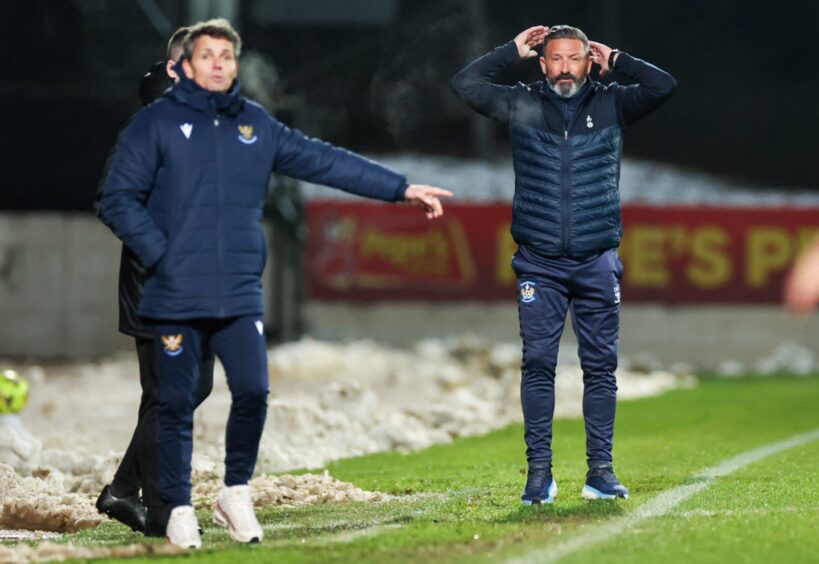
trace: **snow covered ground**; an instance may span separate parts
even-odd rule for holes
[[[724,205],[744,207],[773,206],[819,206],[819,191],[786,190],[776,186],[753,188],[708,174],[688,171],[673,166],[625,158],[622,165],[620,187],[623,203],[698,205]],[[375,155],[371,158],[407,176],[410,181],[444,187],[455,192],[458,202],[511,202],[514,191],[514,175],[511,159],[503,159],[491,162],[469,159],[407,154],[394,155]],[[319,199],[356,198],[343,192],[320,186],[304,183],[304,193],[307,200]]]
[[[472,337],[425,340],[409,350],[391,348],[369,341],[334,344],[307,339],[271,349],[269,357],[271,396],[254,486],[256,504],[338,503],[353,500],[382,500],[388,497],[377,492],[366,492],[322,474],[271,477],[263,474],[302,468],[320,469],[330,460],[380,451],[407,452],[460,437],[480,434],[521,419],[519,400],[520,345],[491,343]],[[81,363],[58,366],[15,366],[32,384],[31,402],[20,418],[33,437],[27,439],[7,425],[0,425],[0,462],[11,466],[0,465],[0,529],[35,529],[64,532],[94,526],[101,521],[92,504],[103,485],[109,481],[133,430],[139,395],[136,358],[129,353],[100,363]],[[194,494],[196,504],[207,507],[218,491],[223,473],[224,433],[230,400],[222,369],[217,368],[213,393],[197,413],[195,425]],[[620,399],[644,397],[693,382],[692,378],[663,371],[644,372],[624,370],[618,371]],[[577,364],[562,363],[557,373],[557,417],[577,417],[581,415],[582,377]]]

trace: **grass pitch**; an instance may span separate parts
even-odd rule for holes
[[[387,453],[340,461],[327,467],[333,476],[365,488],[400,496],[386,503],[260,509],[259,516],[265,531],[265,543],[255,547],[236,546],[223,531],[211,525],[208,511],[198,515],[205,529],[205,550],[180,557],[212,562],[334,562],[503,561],[516,558],[537,562],[549,549],[638,513],[642,505],[664,491],[695,481],[697,473],[743,452],[819,428],[819,378],[748,378],[736,379],[703,379],[695,389],[678,390],[659,397],[618,404],[615,443],[615,470],[632,492],[629,500],[586,502],[579,497],[585,474],[583,421],[556,420],[554,432],[554,474],[560,489],[555,505],[524,507],[518,502],[526,470],[521,424],[484,435],[406,455]],[[650,517],[599,542],[571,549],[560,562],[819,562],[819,476],[819,440],[771,455],[723,477],[660,516]],[[63,539],[77,544],[106,545],[144,542],[144,538],[113,522]]]

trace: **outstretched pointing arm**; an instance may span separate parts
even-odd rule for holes
[[[274,120],[272,126],[278,130],[277,148],[274,163],[274,171],[302,180],[329,186],[368,198],[392,202],[403,201],[421,207],[429,219],[440,217],[444,213],[439,197],[452,196],[450,191],[426,185],[410,185],[404,176],[380,164],[355,153],[314,138],[309,138],[299,131],[285,126]]]

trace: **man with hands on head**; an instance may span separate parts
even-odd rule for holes
[[[515,175],[512,234],[518,246],[512,264],[517,276],[518,304],[523,351],[521,391],[528,474],[521,501],[525,504],[552,503],[558,491],[552,472],[552,422],[555,402],[554,383],[558,348],[567,312],[571,312],[584,379],[583,409],[586,432],[587,477],[581,495],[588,499],[628,498],[628,489],[617,480],[611,463],[616,399],[616,381],[622,264],[616,252],[622,236],[619,190],[623,130],[659,107],[677,87],[674,78],[655,66],[587,38],[580,29],[564,25],[550,27],[534,26],[470,64],[453,77],[451,85],[456,95],[476,111],[510,127]],[[497,77],[522,67],[524,62],[536,57],[539,45],[544,45],[539,64],[545,79],[532,84],[498,85]],[[599,65],[601,76],[615,71],[631,82],[628,86],[591,81],[590,74],[593,64]]]
[[[193,25],[184,39],[182,60],[173,68],[180,80],[156,102],[138,112],[121,135],[102,191],[99,215],[148,270],[138,314],[150,320],[154,337],[159,399],[156,439],[159,496],[168,512],[166,535],[172,544],[186,548],[202,547],[198,523],[191,502],[191,469],[193,409],[205,351],[212,350],[224,365],[232,400],[226,432],[225,481],[214,508],[213,521],[241,543],[261,542],[263,533],[256,517],[248,483],[254,471],[267,408],[268,376],[262,317],[263,309],[261,277],[266,257],[266,244],[260,221],[270,173],[275,172],[387,202],[402,201],[419,206],[430,220],[444,214],[439,198],[452,193],[432,186],[408,184],[404,176],[351,152],[311,138],[282,124],[257,104],[240,96],[237,78],[241,45],[240,36],[225,19],[216,19]]]

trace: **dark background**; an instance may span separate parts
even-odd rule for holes
[[[345,0],[299,0],[300,18],[257,17],[266,0],[235,0],[233,22],[244,38],[243,65],[252,55],[275,67],[278,75],[276,113],[283,121],[332,142],[369,153],[406,151],[460,156],[508,158],[507,137],[502,127],[489,127],[488,139],[476,144],[477,127],[471,113],[449,92],[448,79],[474,56],[508,40],[528,26],[564,23],[581,27],[590,38],[621,49],[664,68],[676,77],[680,86],[668,104],[627,134],[626,155],[719,174],[753,186],[819,189],[819,169],[814,158],[819,117],[815,96],[819,80],[810,65],[819,22],[819,2],[591,0],[586,2],[467,0],[360,0],[345,5]],[[192,23],[197,0],[8,0],[0,3],[0,30],[5,41],[3,73],[0,83],[2,115],[0,209],[89,210],[103,165],[121,127],[139,106],[136,94],[139,79],[153,61],[163,58],[168,35],[147,15],[146,6],[157,8],[171,27]],[[509,79],[533,80],[538,77],[534,61],[526,73]],[[382,16],[366,18],[368,7]],[[203,0],[211,9],[220,2]]]

